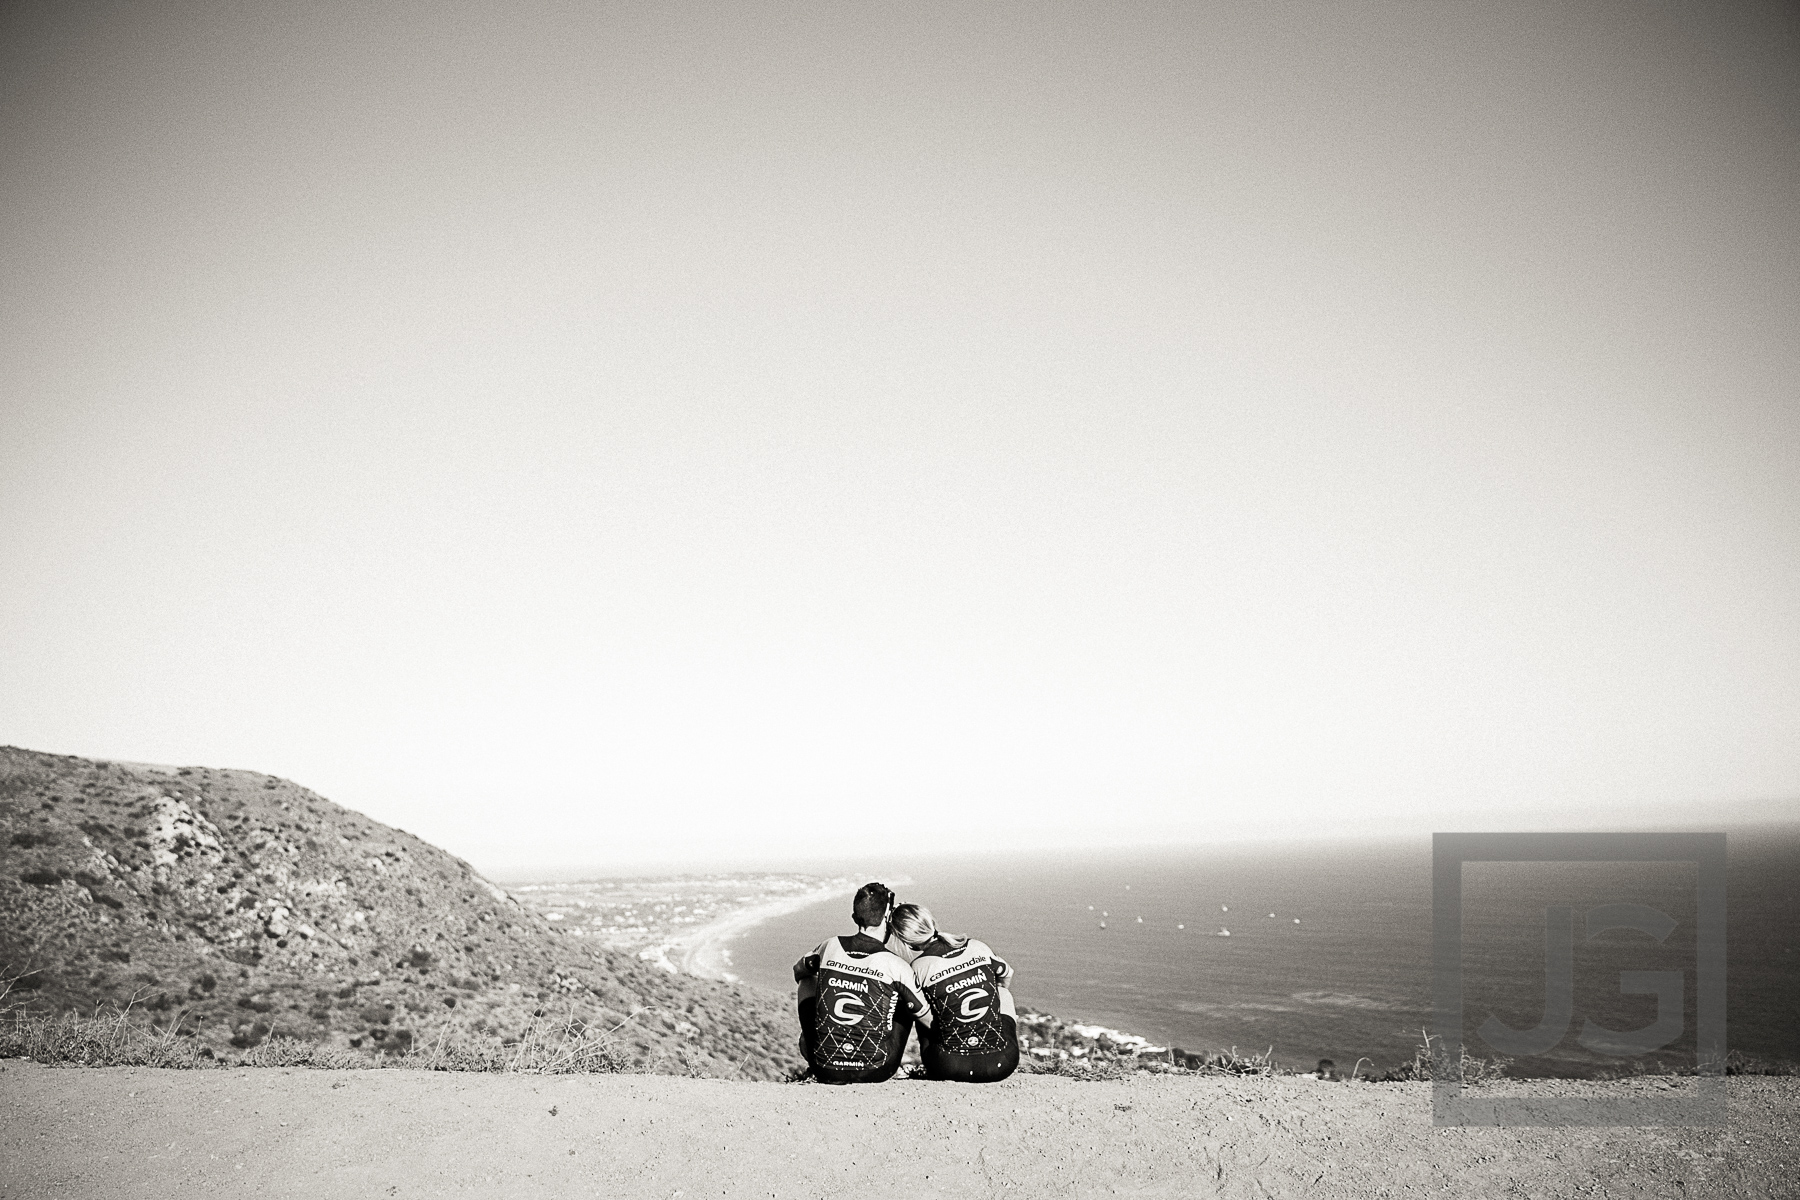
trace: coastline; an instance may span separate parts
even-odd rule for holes
[[[731,970],[729,943],[763,922],[836,898],[853,896],[859,885],[851,880],[841,880],[804,892],[745,907],[676,937],[653,944],[638,952],[639,957],[667,971],[725,983],[738,983],[741,977]],[[1104,1054],[1149,1055],[1167,1054],[1170,1048],[1150,1038],[1101,1025],[1065,1020],[1021,1005],[1022,1047],[1036,1058],[1080,1059],[1096,1052]],[[912,879],[903,876],[892,881],[897,886],[906,886]]]
[[[728,983],[737,982],[739,977],[729,970],[730,954],[727,943],[762,922],[837,897],[854,895],[859,884],[853,883],[836,883],[740,909],[705,925],[640,951],[640,957],[670,972]]]

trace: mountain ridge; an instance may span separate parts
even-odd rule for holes
[[[797,1067],[797,1023],[785,998],[759,988],[666,974],[630,956],[564,936],[453,854],[331,802],[292,782],[252,771],[94,760],[0,746],[0,980],[13,980],[11,1000],[41,1012],[135,1005],[217,1052],[249,1049],[277,1033],[357,1050],[397,1053],[421,1043],[507,1045],[520,1039],[533,1021],[558,1020],[615,1033],[624,1060],[635,1069],[774,1079]]]

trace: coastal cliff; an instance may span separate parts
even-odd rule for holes
[[[40,1014],[130,1007],[216,1055],[238,1055],[279,1034],[346,1050],[394,1054],[427,1044],[497,1052],[551,1025],[566,1035],[601,1037],[618,1067],[743,1078],[778,1078],[799,1065],[786,999],[763,990],[667,973],[633,955],[565,936],[455,857],[411,835],[361,816],[288,781],[249,771],[104,762],[0,747],[0,984],[10,983],[9,1003]]]

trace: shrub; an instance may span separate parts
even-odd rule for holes
[[[1800,1075],[1800,1064],[1785,1060],[1772,1060],[1746,1054],[1733,1049],[1727,1054],[1725,1074],[1731,1075],[1791,1076]]]
[[[348,1069],[372,1065],[366,1057],[352,1052],[283,1035],[275,1035],[247,1051],[241,1058],[242,1065],[256,1067],[300,1067],[320,1069]]]
[[[166,1027],[134,1019],[131,1006],[110,1013],[46,1015],[17,1008],[0,1012],[0,1057],[26,1057],[54,1066],[145,1066],[197,1070],[222,1065],[324,1069],[383,1068],[539,1074],[611,1073],[646,1069],[693,1075],[703,1074],[703,1059],[684,1049],[651,1063],[635,1062],[622,1048],[616,1036],[638,1013],[605,1030],[571,1017],[559,1020],[532,1020],[518,1038],[504,1044],[493,1038],[476,1043],[450,1042],[447,1030],[430,1046],[415,1045],[411,1031],[399,1031],[371,1055],[272,1032],[263,1021],[239,1029],[231,1041],[243,1054],[222,1060],[209,1048],[182,1034],[182,1023],[188,1014],[178,1011]],[[21,979],[0,980],[0,999],[21,983]]]
[[[25,1057],[50,1065],[115,1066],[145,1066],[193,1069],[213,1065],[211,1052],[177,1036],[178,1022],[160,1030],[131,1021],[128,1010],[87,1018],[70,1012],[59,1017],[48,1017],[17,1010],[0,1018],[0,1056]]]
[[[391,1065],[448,1071],[494,1071],[535,1074],[615,1073],[631,1069],[632,1061],[619,1045],[616,1035],[637,1013],[609,1029],[599,1029],[572,1016],[561,1020],[532,1018],[520,1036],[497,1045],[491,1042],[478,1045],[448,1044],[443,1036],[431,1047],[415,1047],[388,1060]]]
[[[1052,1075],[1082,1081],[1101,1081],[1127,1079],[1138,1070],[1137,1064],[1129,1059],[1107,1056],[1091,1056],[1080,1058],[1054,1058],[1043,1060],[1023,1056],[1018,1071],[1022,1074]]]
[[[1421,1030],[1422,1042],[1411,1061],[1393,1070],[1369,1077],[1375,1082],[1427,1081],[1434,1078],[1436,1072],[1452,1073],[1465,1084],[1477,1085],[1502,1078],[1513,1061],[1506,1057],[1480,1058],[1469,1055],[1466,1046],[1460,1048],[1459,1060],[1452,1061],[1437,1036]]]

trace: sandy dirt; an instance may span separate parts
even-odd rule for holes
[[[1800,1079],[1732,1079],[1728,1129],[1433,1129],[1427,1084],[1355,1085],[1306,1081],[1143,1076],[1094,1084],[1036,1075],[982,1087],[913,1081],[849,1088],[624,1075],[543,1077],[386,1071],[58,1069],[16,1060],[0,1063],[0,1197],[289,1196],[681,1197],[1222,1196],[1790,1197],[1800,1193],[1794,1122]],[[1659,1088],[1651,1082],[1571,1087]]]

